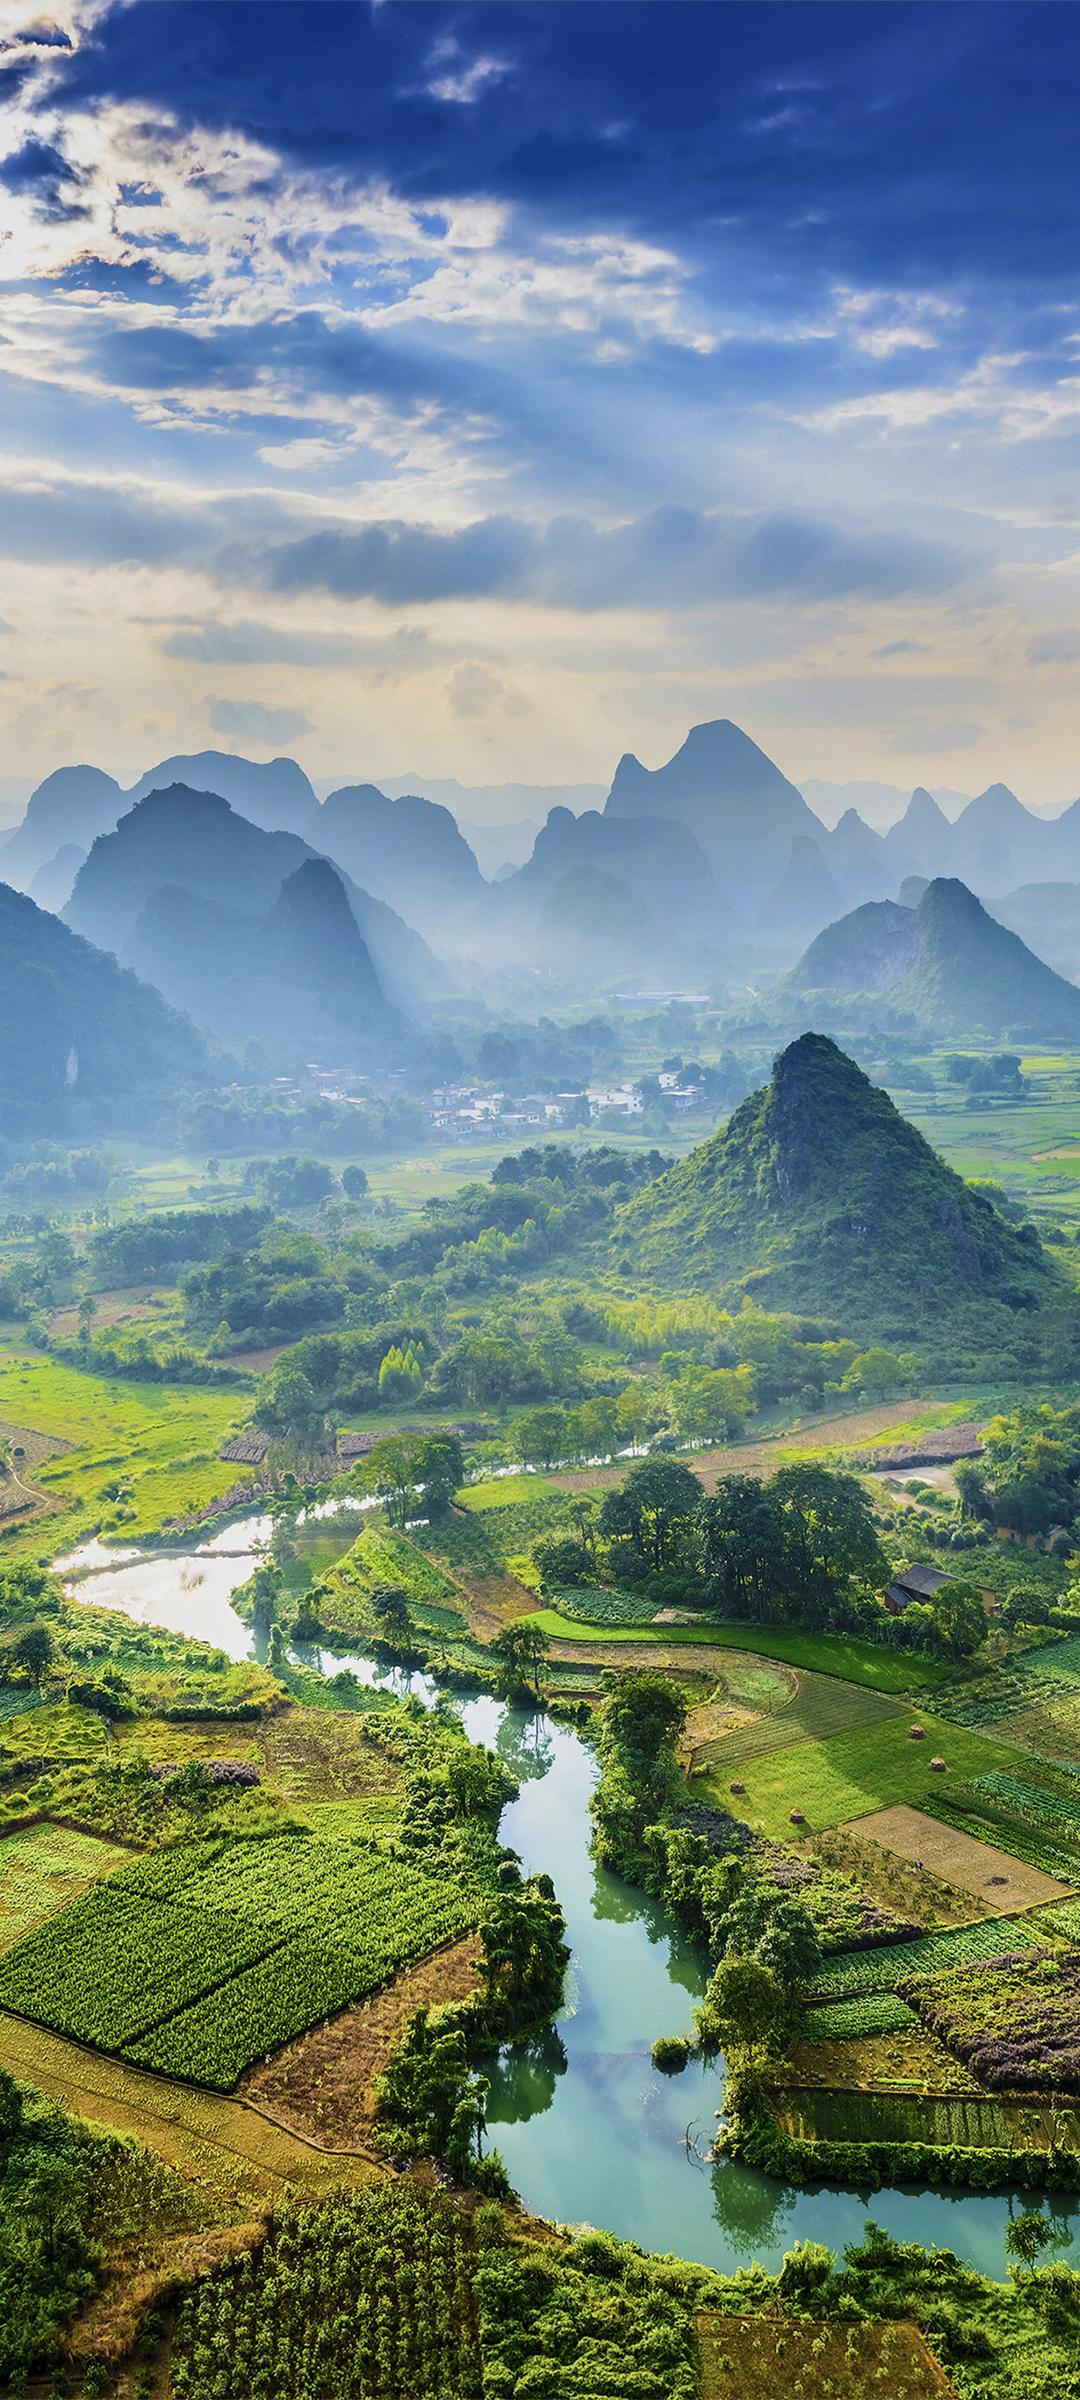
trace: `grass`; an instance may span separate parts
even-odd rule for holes
[[[813,1832],[835,1827],[902,1801],[917,1807],[954,1781],[1014,1764],[1016,1754],[986,1738],[919,1712],[926,1739],[918,1743],[910,1740],[906,1712],[822,1741],[804,1741],[747,1761],[740,1772],[747,1789],[739,1804],[740,1816],[772,1838],[791,1838],[791,1811],[800,1811]],[[947,1774],[935,1773],[929,1761],[936,1755],[947,1761]]]
[[[51,1516],[14,1520],[4,1542],[9,1554],[40,1553],[45,1538],[54,1552],[96,1527],[114,1527],[131,1537],[156,1532],[171,1518],[195,1511],[227,1492],[238,1480],[237,1466],[217,1459],[217,1448],[245,1405],[243,1393],[179,1386],[161,1386],[87,1374],[42,1355],[0,1355],[0,1424],[28,1429],[69,1445],[64,1452],[33,1467],[32,1480],[59,1504]],[[122,1512],[105,1490],[119,1479],[133,1486]]]
[[[8,1946],[86,1891],[96,1880],[129,1861],[129,1853],[115,1844],[75,1830],[44,1822],[23,1827],[5,1839],[0,1850],[0,1876],[3,1886],[3,1907],[0,1916],[0,1950]]]
[[[942,1662],[883,1648],[847,1637],[731,1623],[705,1616],[697,1625],[654,1628],[609,1625],[589,1627],[586,1638],[592,1643],[630,1643],[665,1648],[688,1645],[724,1647],[743,1650],[894,1695],[943,1680],[951,1670]],[[587,1629],[554,1608],[533,1612],[526,1621],[537,1625],[552,1640],[582,1641]]]
[[[521,1473],[486,1480],[464,1487],[457,1497],[457,1505],[474,1512],[529,1504],[539,1497],[561,1498],[555,1487],[541,1475]]]

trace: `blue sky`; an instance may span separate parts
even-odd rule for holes
[[[1072,5],[848,1],[836,6],[592,0],[448,7],[439,0],[58,0],[49,18],[0,0],[0,457],[0,716],[6,770],[30,777],[77,755],[130,777],[168,748],[292,749],[314,774],[457,773],[467,780],[607,778],[625,747],[656,763],[701,716],[734,715],[793,773],[945,782],[973,790],[1000,775],[1033,800],[1080,791],[1074,696],[1080,651],[1080,306],[1076,143],[1080,16]]]

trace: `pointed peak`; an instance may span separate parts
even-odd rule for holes
[[[949,822],[939,804],[925,787],[914,788],[902,821],[905,826],[931,823],[936,827],[947,827]]]

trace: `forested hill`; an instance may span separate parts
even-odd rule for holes
[[[148,986],[20,893],[0,883],[0,1008],[5,1034],[0,1061],[0,1099],[5,1134],[58,1136],[88,1128],[141,1130],[153,1125],[176,1093],[212,1079],[206,1047],[194,1026]]]
[[[1075,1041],[1080,1035],[1080,992],[986,910],[964,883],[941,877],[929,883],[914,910],[886,900],[866,903],[820,932],[781,987],[777,998],[801,1004],[851,1002],[853,1023],[864,1012],[867,995],[885,999],[898,1015],[914,1019],[935,1042],[969,1041],[981,1035],[997,1040]]]
[[[909,1343],[979,1303],[1014,1315],[1071,1300],[1063,1277],[1031,1228],[1013,1225],[947,1166],[864,1073],[826,1037],[807,1032],[777,1058],[770,1084],[743,1102],[725,1128],[619,1209],[610,1242],[618,1270],[669,1284],[708,1286],[725,1295],[748,1291],[768,1306],[806,1310],[854,1331],[880,1332]]]

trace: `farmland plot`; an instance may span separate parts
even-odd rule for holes
[[[219,2089],[231,2089],[246,2066],[346,2003],[377,1989],[400,1970],[477,1922],[478,1902],[460,1881],[428,1875],[412,1863],[354,1839],[289,1836],[215,1844],[191,1843],[142,1859],[58,1914],[0,1958],[0,2004],[70,2036],[139,2063]]]
[[[98,1879],[126,1863],[131,1854],[112,1842],[69,1828],[44,1822],[22,1827],[5,1838],[0,1848],[0,1951],[6,1948],[91,1887]]]
[[[1080,2094],[1080,1951],[1051,1952],[1024,1948],[995,1960],[980,1971],[908,1987],[908,1996],[927,2026],[992,2090],[1025,2091],[1057,2090]]]
[[[838,2324],[753,2317],[723,2318],[708,2312],[695,2319],[702,2400],[774,2400],[778,2390],[802,2392],[808,2399],[861,2400],[872,2390],[887,2390],[891,2400],[944,2400],[951,2387],[914,2327],[907,2325]]]
[[[971,1966],[1010,1951],[1036,1946],[1036,1935],[1020,1920],[990,1919],[973,1925],[940,1930],[909,1941],[842,1953],[827,1961],[817,1976],[805,1987],[804,1998],[839,1999],[886,1991],[895,1992],[912,1977],[945,1975],[955,1968]]]
[[[922,1863],[933,1875],[982,1899],[991,1898],[998,1915],[1065,1898],[1069,1886],[1031,1866],[1027,1866],[994,1847],[903,1803],[858,1820],[858,1830],[904,1858]]]

